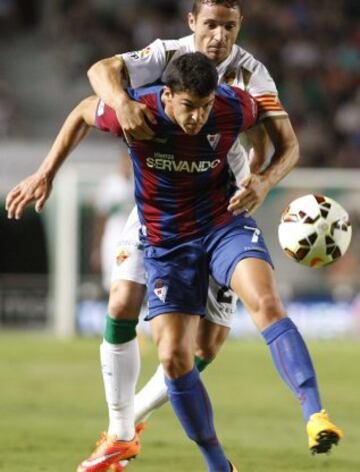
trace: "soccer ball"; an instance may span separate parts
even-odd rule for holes
[[[343,255],[348,248],[351,240],[352,230],[348,214],[341,205],[329,197],[309,194],[298,198],[291,202],[283,212],[278,230],[278,235],[281,247],[289,257],[297,262],[307,266],[319,268],[331,264]]]

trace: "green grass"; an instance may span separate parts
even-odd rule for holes
[[[345,472],[360,471],[359,451],[360,441],[360,411],[359,348],[357,342],[319,342],[310,344],[322,391],[324,403],[336,421],[346,431],[346,438],[330,455],[312,457],[308,452],[300,408],[277,377],[265,347],[260,341],[229,341],[214,364],[203,375],[213,402],[218,433],[230,458],[236,463],[240,472],[297,472],[306,471]],[[92,449],[99,432],[107,427],[107,411],[104,403],[98,356],[99,339],[80,339],[62,343],[45,336],[4,334],[0,338],[0,471],[31,472],[74,472],[78,464]],[[129,471],[156,472],[195,472],[205,470],[197,448],[185,437],[168,405],[152,416],[143,435],[143,448],[141,456],[129,466]],[[142,357],[143,362],[141,384],[156,366],[156,355],[151,342],[147,342]]]

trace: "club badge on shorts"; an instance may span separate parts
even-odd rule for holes
[[[164,304],[166,299],[168,288],[163,280],[159,279],[158,278],[155,282],[155,286],[154,293]]]
[[[120,249],[116,257],[116,261],[117,265],[119,265],[127,259],[129,258],[129,252],[124,249]]]

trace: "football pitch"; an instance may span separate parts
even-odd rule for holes
[[[335,448],[330,455],[311,456],[308,451],[300,408],[275,372],[264,344],[260,341],[230,340],[219,357],[203,376],[213,401],[217,429],[228,456],[238,467],[239,472],[323,471],[328,472],[360,472],[360,375],[359,366],[360,350],[358,341],[318,341],[309,344],[318,373],[324,406],[330,411],[333,420],[344,429],[346,435],[339,447]],[[0,471],[31,472],[75,472],[78,463],[90,453],[99,434],[107,425],[107,413],[103,398],[102,381],[99,368],[99,339],[77,339],[70,341],[58,341],[46,336],[30,334],[1,334],[0,339],[0,370],[1,374],[0,403]],[[200,472],[205,470],[200,454],[192,443],[186,438],[167,404],[150,418],[142,435],[142,454],[128,466],[128,471],[159,472]],[[156,367],[156,354],[151,342],[143,342],[141,385]]]

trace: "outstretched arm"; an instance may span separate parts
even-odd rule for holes
[[[12,189],[8,194],[6,198],[6,209],[8,214],[8,218],[14,218],[19,219],[25,209],[30,203],[35,202],[35,209],[38,213],[42,210],[51,192],[53,179],[62,164],[72,151],[84,138],[87,134],[90,128],[95,125],[95,117],[98,98],[93,96],[84,100],[69,114],[55,140],[49,152],[36,172],[23,180]]]
[[[231,198],[228,210],[234,214],[237,215],[244,211],[250,215],[254,214],[264,200],[269,191],[281,180],[286,176],[295,165],[299,158],[299,147],[298,142],[290,121],[288,118],[267,118],[254,128],[246,131],[253,148],[253,152],[250,164],[251,174],[242,180],[239,191]],[[263,164],[266,160],[266,155],[269,144],[269,138],[274,148],[274,153],[268,166],[263,170]]]
[[[98,61],[90,67],[87,74],[90,82],[95,92],[107,105],[115,110],[119,122],[123,130],[126,140],[130,143],[132,138],[141,139],[151,139],[154,133],[149,124],[156,124],[156,119],[152,112],[143,104],[131,100],[124,89],[123,85],[126,81],[125,67],[123,59],[119,56],[115,56]]]

